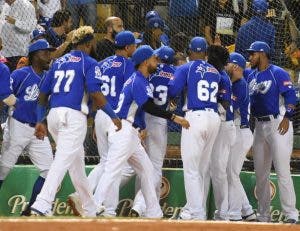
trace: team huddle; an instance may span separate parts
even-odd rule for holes
[[[163,213],[159,203],[163,161],[167,147],[167,119],[182,126],[181,144],[186,202],[178,218],[185,220],[207,220],[206,201],[211,181],[213,188],[216,209],[214,220],[249,221],[270,222],[270,191],[268,179],[273,161],[278,178],[282,210],[288,223],[297,223],[298,217],[294,188],[289,167],[293,135],[291,120],[296,102],[296,95],[288,73],[281,68],[269,63],[270,48],[267,43],[259,41],[252,43],[248,50],[251,68],[246,68],[246,60],[240,53],[229,53],[224,47],[217,45],[208,46],[204,37],[194,37],[189,44],[187,61],[183,65],[174,66],[175,51],[166,45],[154,51],[149,45],[138,45],[142,42],[129,31],[120,31],[115,38],[115,54],[99,62],[89,56],[93,50],[94,30],[87,25],[75,30],[72,39],[73,50],[51,62],[50,54],[53,50],[45,39],[38,39],[29,46],[29,65],[10,73],[5,64],[0,64],[0,100],[10,107],[10,115],[4,127],[0,164],[0,187],[22,152],[26,148],[32,161],[41,173],[34,185],[28,206],[21,215],[52,216],[52,206],[57,190],[67,171],[76,191],[68,197],[68,202],[76,215],[87,217],[115,217],[119,198],[119,189],[136,174],[136,194],[130,215],[151,218],[163,218]],[[245,157],[252,145],[257,186],[258,211],[254,212],[239,178]],[[100,162],[87,177],[85,171],[83,143],[87,132],[87,116],[93,117]],[[184,118],[173,112],[176,104],[174,99],[179,96],[184,98]],[[48,136],[48,130],[56,144],[54,159]],[[254,134],[250,129],[250,114],[255,123]]]

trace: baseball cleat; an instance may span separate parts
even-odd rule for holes
[[[136,210],[132,209],[131,209],[128,215],[128,217],[140,217],[140,215]]]
[[[255,212],[252,213],[248,215],[244,216],[242,216],[242,218],[245,222],[246,221],[252,222],[257,221],[257,217]]]
[[[101,217],[104,213],[105,215],[105,206],[102,205],[97,208],[96,216]]]
[[[30,210],[30,216],[33,217],[44,216],[48,217],[53,216],[52,211],[47,211],[44,213],[36,209],[31,207]]]
[[[84,216],[84,211],[80,200],[78,195],[75,193],[73,193],[69,195],[67,200],[67,204],[72,208],[74,215],[79,216]]]

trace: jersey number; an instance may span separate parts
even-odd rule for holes
[[[168,88],[167,86],[161,85],[156,86],[156,89],[150,82],[150,86],[153,92],[157,92],[158,93],[158,97],[154,97],[154,102],[155,104],[160,106],[166,104],[167,100]]]
[[[116,76],[112,76],[110,79],[109,76],[105,75],[102,75],[100,79],[101,79],[102,83],[101,88],[101,92],[102,92],[104,96],[106,96],[110,94],[112,97],[116,97],[117,93],[116,95],[115,81],[116,83]],[[109,84],[110,82],[110,86]]]
[[[54,94],[55,93],[59,93],[60,91],[60,87],[64,78],[67,78],[67,80],[63,89],[64,92],[69,92],[70,90],[70,86],[73,81],[73,80],[75,76],[75,71],[73,70],[65,70],[67,71],[60,70],[56,70],[54,74],[54,78],[58,80],[57,81],[53,89]]]
[[[218,82],[214,82],[210,83],[205,80],[200,80],[197,85],[198,98],[202,101],[209,101],[215,103],[217,102]],[[209,89],[213,90],[210,93]]]

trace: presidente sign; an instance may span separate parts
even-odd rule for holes
[[[38,175],[38,171],[33,166],[16,166],[5,181],[0,191],[0,216],[20,216],[21,211],[25,208],[28,202],[34,182]],[[162,185],[162,189],[160,201],[162,209],[166,218],[174,218],[178,217],[180,210],[186,203],[182,169],[165,169],[163,172]],[[66,176],[59,189],[55,200],[53,204],[53,210],[55,215],[60,216],[69,216],[73,214],[71,209],[66,202],[67,196],[74,191],[74,189],[68,176]],[[120,199],[117,211],[118,216],[128,216],[130,210],[132,206],[134,197],[134,178],[127,185],[120,190]],[[271,197],[272,198],[271,211],[271,215],[272,221],[279,221],[284,219],[281,210],[276,176],[272,175],[270,179]],[[257,203],[255,191],[255,175],[251,172],[243,172],[241,175],[241,179],[250,202],[255,210],[257,207]],[[214,201],[212,191],[211,189],[207,201],[207,206],[208,218],[212,219],[214,211]],[[295,175],[293,178],[295,185],[300,185],[300,176]],[[299,196],[300,188],[296,187],[296,194]],[[92,168],[92,166],[88,166],[85,171],[89,172]],[[299,203],[297,203],[297,208],[300,208]]]

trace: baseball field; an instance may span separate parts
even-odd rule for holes
[[[189,231],[193,230],[202,231],[259,231],[284,231],[291,230],[295,231],[300,230],[300,226],[296,225],[275,223],[256,223],[234,222],[200,221],[188,221],[166,220],[135,219],[87,219],[65,218],[57,219],[35,218],[29,218],[25,219],[0,219],[0,231],[18,231],[22,230],[31,231],[52,231],[56,230],[63,231],[124,231],[130,230],[131,231],[137,231],[141,230],[146,231],[168,231],[170,230],[175,231],[180,230]]]

